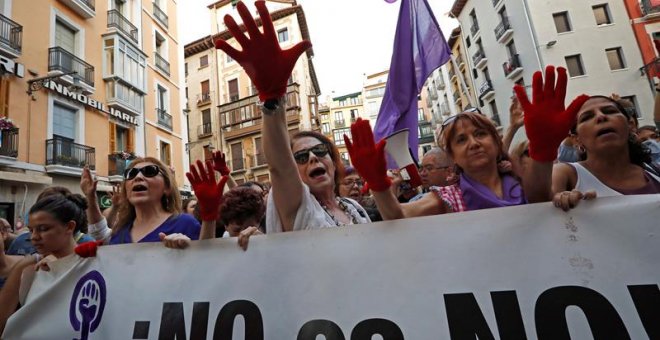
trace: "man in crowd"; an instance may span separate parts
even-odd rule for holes
[[[422,181],[422,185],[424,193],[432,186],[447,186],[455,183],[457,177],[454,174],[453,168],[454,166],[453,162],[446,152],[439,148],[434,148],[430,150],[423,156],[419,172]],[[414,201],[420,199],[423,195],[423,193],[412,198],[410,201]]]

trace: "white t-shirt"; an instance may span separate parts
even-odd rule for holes
[[[296,215],[292,231],[317,229],[331,227],[339,227],[330,215],[325,210],[311,193],[307,185],[303,183],[303,192],[301,202]],[[275,205],[272,192],[268,197],[266,215],[266,227],[267,233],[275,233],[283,231],[281,221]],[[359,224],[367,223],[371,222],[366,211],[355,201],[349,198],[342,198],[347,204],[347,213],[354,217]],[[275,187],[270,190],[276,190]]]

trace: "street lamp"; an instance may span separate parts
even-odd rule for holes
[[[28,80],[28,87],[27,94],[31,96],[33,92],[38,91],[42,89],[47,86],[49,82],[55,79],[68,75],[72,75],[74,80],[73,88],[74,92],[79,89],[81,89],[80,84],[79,86],[80,81],[75,70],[70,72],[62,73],[60,74],[41,77]]]

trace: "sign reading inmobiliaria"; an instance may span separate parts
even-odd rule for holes
[[[51,90],[58,93],[63,96],[79,102],[87,106],[105,113],[115,118],[135,125],[140,125],[137,117],[126,113],[111,107],[107,111],[102,103],[91,98],[83,94],[70,91],[68,87],[62,84],[57,83],[53,81],[49,81],[46,87]]]
[[[378,333],[385,340],[414,339],[643,339],[660,337],[660,265],[660,194],[601,198],[588,202],[565,214],[548,203],[401,220],[342,228],[253,236],[247,251],[240,250],[234,238],[199,241],[186,250],[166,249],[160,244],[101,246],[95,259],[67,258],[55,262],[50,272],[38,272],[25,305],[10,318],[3,339],[288,339],[311,340],[322,334],[329,340],[366,340]],[[55,265],[61,261],[71,263],[65,266]]]

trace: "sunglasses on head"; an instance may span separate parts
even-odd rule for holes
[[[329,152],[328,147],[324,144],[319,144],[309,148],[300,150],[294,153],[293,155],[296,162],[297,163],[302,165],[307,163],[309,159],[309,153],[312,152],[315,156],[320,158],[326,156]]]
[[[135,178],[139,174],[137,173],[142,173],[144,177],[151,178],[156,176],[163,171],[156,165],[148,165],[141,168],[134,168],[124,170],[124,179],[131,180]]]
[[[481,112],[478,108],[474,107],[475,108],[469,108],[453,116],[451,116],[446,119],[442,122],[442,129],[443,129],[447,126],[453,122],[461,115],[465,113],[472,113],[476,112],[477,113],[482,114]]]

